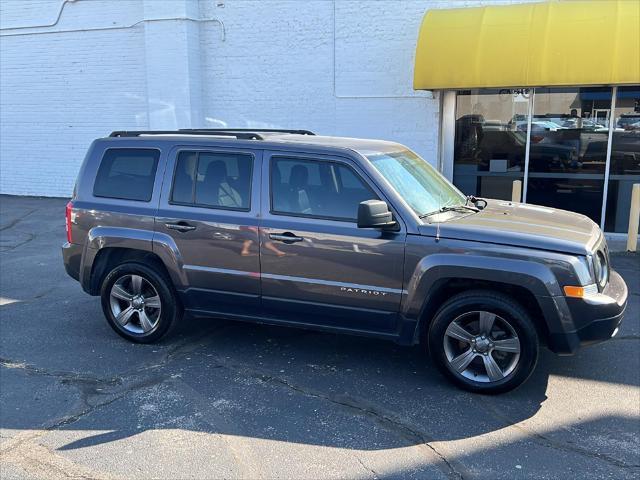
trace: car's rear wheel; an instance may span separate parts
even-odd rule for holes
[[[488,291],[472,291],[459,294],[451,298],[440,308],[431,324],[428,335],[428,341],[431,357],[442,373],[457,385],[467,390],[482,393],[499,393],[511,390],[523,383],[532,373],[537,362],[539,346],[537,332],[525,309],[505,295]]]
[[[103,280],[101,291],[102,308],[109,324],[118,334],[131,341],[141,343],[152,343],[158,340],[168,332],[179,320],[181,316],[181,309],[175,291],[166,276],[151,266],[135,263],[125,263],[114,268]]]

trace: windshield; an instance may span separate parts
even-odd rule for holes
[[[426,161],[410,150],[403,150],[398,152],[388,153],[379,153],[367,155],[372,164],[418,215],[422,215],[438,211],[443,207],[465,205],[466,197],[449,182]]]

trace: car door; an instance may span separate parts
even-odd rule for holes
[[[260,234],[262,301],[265,314],[277,318],[295,322],[361,331],[392,332],[397,328],[398,313],[403,292],[403,263],[406,233],[402,221],[398,217],[399,231],[357,228],[357,208],[361,201],[380,198],[386,200],[355,162],[347,158],[271,151],[264,153],[262,187],[262,219]]]
[[[260,300],[258,227],[260,176],[261,151],[248,149],[196,148],[186,146],[174,149],[169,156],[156,224],[156,237],[167,236],[174,242],[188,287],[183,294],[186,309],[211,313],[252,314],[259,312]]]

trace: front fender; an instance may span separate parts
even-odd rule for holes
[[[502,283],[524,288],[534,295],[543,313],[549,331],[560,332],[571,330],[573,323],[560,286],[552,270],[542,263],[512,258],[491,257],[479,255],[454,253],[430,254],[421,259],[416,265],[407,285],[407,294],[401,306],[401,311],[404,318],[414,320],[417,324],[423,315],[424,309],[438,284],[444,280],[457,279],[467,279]]]

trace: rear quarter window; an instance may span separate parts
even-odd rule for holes
[[[93,194],[97,197],[101,197],[150,202],[153,192],[153,188],[160,152],[153,149],[118,149],[107,149],[100,164],[94,185]]]

